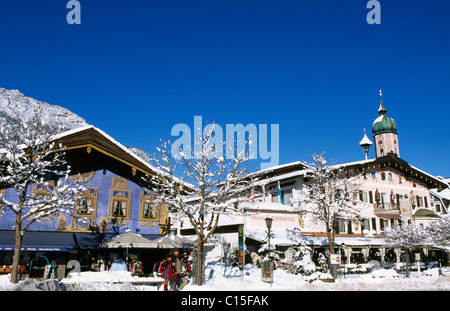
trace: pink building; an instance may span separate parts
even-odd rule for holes
[[[360,216],[358,220],[340,220],[336,225],[336,245],[346,258],[346,262],[364,262],[373,259],[383,262],[400,262],[400,250],[387,250],[384,246],[382,233],[385,228],[393,226],[397,222],[406,222],[424,226],[448,213],[448,199],[445,205],[446,192],[449,185],[444,179],[433,176],[417,168],[400,158],[399,142],[396,122],[388,116],[380,93],[379,117],[374,121],[372,128],[375,151],[375,158],[369,159],[368,152],[373,143],[365,133],[360,143],[366,154],[365,160],[338,165],[349,176],[355,176],[359,183],[359,190],[353,199]],[[256,172],[262,179],[254,189],[256,203],[249,206],[250,216],[245,218],[246,230],[251,239],[260,236],[256,232],[264,229],[264,217],[273,216],[273,229],[281,233],[296,227],[312,247],[326,249],[327,242],[325,226],[317,223],[312,215],[299,216],[292,202],[301,200],[300,191],[308,181],[306,165],[299,161]],[[431,255],[425,249],[425,256]]]

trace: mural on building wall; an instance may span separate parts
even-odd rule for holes
[[[145,234],[161,234],[160,225],[167,223],[168,213],[168,206],[154,203],[155,193],[151,193],[133,182],[102,168],[99,170],[73,174],[70,179],[81,183],[87,188],[75,202],[79,210],[72,215],[61,214],[50,216],[38,223],[33,224],[30,229],[34,231],[96,232],[96,233],[121,232],[129,229],[133,232],[137,232]],[[11,211],[0,215],[0,230],[12,230],[14,223],[14,216]],[[13,200],[12,190],[2,189],[2,194]],[[45,196],[45,190],[33,187],[32,192]],[[52,183],[49,187],[55,187]]]

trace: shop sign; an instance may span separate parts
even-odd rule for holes
[[[341,262],[341,258],[339,254],[331,254],[330,256],[330,260],[331,264],[338,264],[338,266]]]

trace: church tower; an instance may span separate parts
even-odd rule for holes
[[[391,152],[392,152],[398,156],[400,156],[399,151],[397,131],[397,125],[395,121],[391,118],[386,115],[387,111],[383,103],[382,96],[382,92],[380,89],[380,106],[378,111],[379,117],[374,121],[372,129],[373,136],[375,144],[375,152],[376,158],[382,157]]]

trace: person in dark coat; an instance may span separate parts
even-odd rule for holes
[[[172,258],[169,254],[168,256],[167,254],[166,259],[161,265],[161,275],[163,279],[164,277],[164,291],[168,291],[168,287],[169,283],[173,289],[173,268],[172,261],[171,263]]]
[[[174,269],[173,289],[174,290],[178,290],[178,284],[180,280],[181,274],[183,269],[183,265],[180,258],[179,253],[179,251],[176,247],[172,252],[172,262]]]

